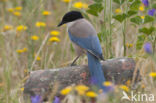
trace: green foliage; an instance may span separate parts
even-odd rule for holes
[[[144,20],[143,22],[143,18],[142,20],[140,16],[136,16],[130,19],[130,21],[138,25],[143,24],[144,24],[154,21],[154,18],[150,16],[146,15]]]
[[[101,32],[100,32],[97,34],[100,41],[101,42],[102,42],[102,38],[104,34]]]
[[[91,5],[90,5],[88,10],[87,11],[88,13],[94,15],[94,16],[98,16],[98,12],[99,14],[103,9],[103,7],[101,3],[95,3]]]
[[[142,23],[142,20],[140,16],[136,16],[132,18],[131,17],[130,21],[138,25]]]
[[[127,14],[127,17],[130,17],[136,14],[137,14],[137,12],[132,10],[129,10]]]
[[[98,3],[104,1],[102,0],[93,0]]]
[[[130,5],[130,9],[136,11],[138,10],[141,3],[141,1],[139,0],[134,0],[134,2]]]
[[[155,19],[151,16],[146,15],[144,20],[144,24],[147,23],[155,21],[153,20]]]
[[[122,4],[126,1],[124,0],[113,0],[114,2],[121,5]]]
[[[156,10],[156,4],[154,4],[153,3],[152,8],[155,8]]]
[[[129,2],[133,2],[133,0],[129,0]]]
[[[144,34],[148,35],[152,34],[155,30],[155,28],[153,27],[148,28],[144,27],[140,29],[139,30],[140,33],[144,33]]]
[[[136,45],[136,49],[139,50],[141,49],[144,43],[145,37],[145,35],[138,35]]]
[[[113,17],[113,18],[120,22],[123,22],[126,18],[127,17],[125,13],[121,14],[118,15],[114,16]]]

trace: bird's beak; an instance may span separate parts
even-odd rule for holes
[[[65,23],[61,21],[57,26],[58,27],[59,27]]]

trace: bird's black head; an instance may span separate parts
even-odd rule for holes
[[[70,22],[83,18],[82,14],[78,11],[71,11],[69,12],[68,12],[64,15],[62,20],[59,24],[58,27],[66,23]]]

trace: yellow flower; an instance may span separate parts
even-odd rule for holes
[[[84,95],[85,93],[85,92],[90,88],[84,85],[77,85],[75,88],[75,89],[78,93],[80,95]]]
[[[39,56],[37,56],[36,60],[39,61],[41,60],[41,57]]]
[[[45,27],[47,25],[43,22],[38,21],[37,23],[36,21],[36,27]]]
[[[143,88],[144,90],[145,86],[144,83],[143,85],[142,83],[141,88]]]
[[[44,11],[43,10],[42,15],[46,16],[51,15],[51,12],[49,11]]]
[[[21,49],[16,50],[17,53],[23,53],[23,50]]]
[[[156,77],[156,72],[152,72],[148,75],[151,77]]]
[[[87,9],[88,8],[88,4],[84,3],[83,2],[82,8]]]
[[[127,80],[126,83],[127,86],[130,86],[131,84],[131,80]]]
[[[35,41],[39,39],[40,38],[36,35],[32,35],[34,36],[31,36],[31,39]]]
[[[97,97],[97,94],[96,93],[92,91],[88,91],[86,94],[86,96],[93,98]]]
[[[120,85],[119,88],[127,92],[129,91],[129,88],[125,85]]]
[[[22,7],[20,6],[18,6],[13,9],[20,11],[22,10]]]
[[[140,11],[144,11],[144,5],[142,4],[139,8]]]
[[[51,42],[59,42],[61,40],[57,37],[52,37],[48,40]]]
[[[11,29],[14,27],[10,25],[9,25],[5,25],[3,28],[4,33],[6,31],[12,30]]]
[[[78,8],[82,8],[82,2],[77,2],[73,4],[73,7]]]
[[[23,52],[26,52],[28,49],[27,48],[23,48]]]
[[[21,15],[21,13],[16,11],[12,13],[14,14],[13,15],[20,17]]]
[[[126,43],[126,47],[130,48],[133,47],[133,44]]]
[[[122,13],[122,10],[119,8],[115,10],[115,13]]]
[[[67,87],[60,91],[60,92],[62,95],[66,95],[70,93],[72,89],[72,88],[73,87],[69,86]]]
[[[112,82],[106,81],[102,84],[107,87],[112,86]]]
[[[9,12],[13,12],[14,10],[14,8],[8,8],[7,11]]]
[[[20,88],[20,89],[23,93],[24,89],[24,88]]]
[[[39,60],[40,62],[41,58],[40,56],[37,56],[37,58],[35,53],[34,56],[38,62]]]
[[[144,20],[145,16],[140,16],[142,20],[143,18]]]
[[[132,45],[130,42],[129,47],[133,47],[133,43]]]
[[[88,8],[88,5],[85,3],[79,2],[75,2],[73,5],[74,8],[78,8],[79,9],[84,8],[84,9]]]
[[[53,30],[55,31],[51,31],[50,34],[54,36],[57,36],[61,33],[59,31]]]
[[[72,0],[62,0],[63,2],[68,3]]]
[[[16,27],[16,31],[23,31],[27,30],[27,27],[24,25],[20,25]]]
[[[24,69],[24,73],[28,73],[28,69]]]
[[[27,51],[27,48],[22,48],[24,49],[19,49],[15,51],[20,54]]]

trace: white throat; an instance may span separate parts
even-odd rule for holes
[[[67,24],[67,28],[69,28],[73,26],[73,24],[77,21],[73,21],[68,23]]]

